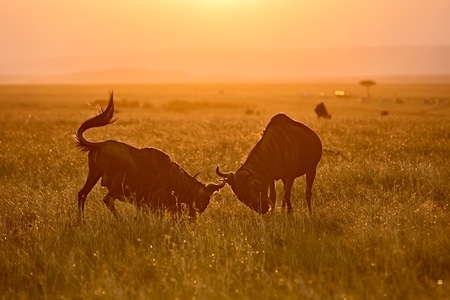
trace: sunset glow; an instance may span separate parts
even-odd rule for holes
[[[446,13],[450,10],[450,2],[441,0],[425,1],[390,1],[366,2],[351,0],[338,1],[330,0],[309,1],[225,0],[115,1],[71,1],[67,2],[19,0],[3,3],[0,15],[0,75],[29,74],[54,74],[122,68],[156,71],[181,72],[195,76],[214,75],[221,77],[272,78],[297,78],[307,76],[348,76],[354,74],[425,73],[446,73],[450,68],[450,58],[446,47],[450,47],[450,30],[448,26]],[[398,52],[404,58],[405,51],[409,52],[410,62],[397,58]],[[377,56],[377,62],[364,58]],[[341,66],[346,66],[344,74]]]

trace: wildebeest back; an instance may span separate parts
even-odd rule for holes
[[[278,114],[271,119],[264,132],[262,137],[249,155],[246,162],[244,164],[250,168],[261,170],[263,174],[270,174],[270,179],[276,180],[288,176],[300,176],[306,173],[307,169],[314,168],[321,159],[322,151],[322,146],[321,141],[317,134],[310,128],[304,124],[293,120],[283,114]]]

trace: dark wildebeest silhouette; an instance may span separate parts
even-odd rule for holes
[[[322,102],[315,107],[315,111],[319,119],[320,118],[331,119],[331,114],[329,114],[326,108],[324,103]]]
[[[241,167],[234,173],[221,173],[218,166],[215,173],[224,178],[238,198],[242,202],[252,209],[262,214],[266,213],[271,208],[275,207],[276,196],[274,186],[275,181],[281,179],[284,186],[283,208],[287,205],[288,212],[292,212],[292,206],[290,201],[291,191],[294,181],[298,177],[306,174],[306,202],[311,213],[311,191],[316,173],[316,168],[322,156],[322,144],[318,135],[309,127],[299,122],[295,121],[283,114],[277,114],[271,120],[264,131],[261,138],[254,147]],[[270,188],[270,196],[267,194]]]
[[[177,164],[170,159],[168,155],[158,149],[150,148],[139,149],[119,141],[111,140],[100,142],[91,142],[86,140],[83,135],[87,129],[104,126],[113,123],[114,109],[113,94],[111,93],[108,105],[100,114],[84,122],[77,131],[76,136],[79,148],[83,151],[88,152],[89,173],[85,184],[78,194],[78,208],[81,216],[83,212],[86,199],[89,193],[101,177],[101,185],[107,187],[108,192],[103,201],[110,211],[117,217],[117,211],[114,205],[114,200],[129,201],[135,204],[139,207],[146,206],[152,209],[166,209],[172,212],[181,212],[182,207],[186,207],[191,217],[203,212],[209,204],[211,195],[224,186],[225,182],[221,184],[211,184],[205,185],[190,175]]]

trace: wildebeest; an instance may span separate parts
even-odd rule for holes
[[[326,108],[324,103],[322,102],[315,107],[315,111],[319,119],[320,118],[331,119],[331,114],[329,114]]]
[[[211,195],[224,186],[225,182],[221,184],[211,184],[205,185],[190,175],[177,164],[171,160],[167,154],[155,148],[147,148],[139,149],[119,141],[111,140],[100,142],[91,142],[85,139],[83,134],[87,129],[105,126],[114,122],[114,107],[113,94],[111,93],[108,105],[99,115],[85,121],[79,128],[76,134],[78,146],[82,151],[88,152],[89,174],[83,187],[78,193],[78,208],[81,215],[84,210],[85,202],[88,195],[100,178],[102,186],[107,187],[108,192],[103,201],[112,213],[117,217],[117,211],[114,205],[114,200],[131,201],[138,206],[147,206],[151,208],[161,208],[179,212],[184,205],[188,211],[190,216],[203,212],[209,204]]]
[[[306,199],[309,211],[311,212],[311,191],[316,173],[316,168],[322,156],[322,144],[318,135],[310,128],[304,124],[293,120],[284,114],[277,114],[270,121],[263,133],[261,138],[254,147],[245,161],[235,173],[221,173],[218,166],[215,173],[224,178],[238,198],[242,202],[253,210],[263,214],[275,206],[276,197],[274,189],[274,181],[281,179],[284,186],[283,208],[286,204],[289,212],[293,210],[290,200],[293,183],[296,178],[306,174]],[[268,193],[270,187],[270,198]]]

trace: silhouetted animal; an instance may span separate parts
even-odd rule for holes
[[[84,122],[77,131],[76,136],[79,148],[83,151],[88,152],[89,173],[85,184],[78,194],[78,208],[81,215],[84,210],[85,202],[88,194],[101,177],[101,185],[107,187],[108,192],[103,201],[112,213],[117,217],[117,211],[114,205],[114,200],[130,201],[139,206],[147,206],[151,208],[162,208],[174,212],[179,212],[184,205],[191,216],[204,211],[208,205],[212,194],[224,186],[225,182],[221,184],[211,184],[205,185],[192,177],[178,165],[170,159],[168,155],[159,150],[152,148],[138,149],[127,144],[113,140],[109,140],[102,142],[90,142],[84,138],[83,134],[88,128],[101,127],[113,123],[114,109],[113,94],[111,93],[108,105],[102,113]]]
[[[315,111],[319,119],[320,118],[331,119],[331,115],[328,112],[326,108],[324,103],[322,102],[315,107]]]
[[[388,116],[389,114],[389,112],[385,110],[381,111],[380,115],[381,113],[381,116]]]
[[[316,173],[316,168],[322,156],[322,145],[319,136],[311,129],[302,123],[295,121],[283,114],[277,114],[270,121],[261,137],[241,167],[234,173],[221,173],[218,166],[215,173],[224,178],[238,198],[242,202],[252,209],[263,214],[275,206],[276,197],[274,187],[274,180],[282,179],[284,187],[283,207],[287,206],[288,211],[292,211],[292,206],[290,201],[291,191],[295,178],[306,174],[306,202],[311,213],[311,191]],[[267,195],[270,188],[270,197]]]

